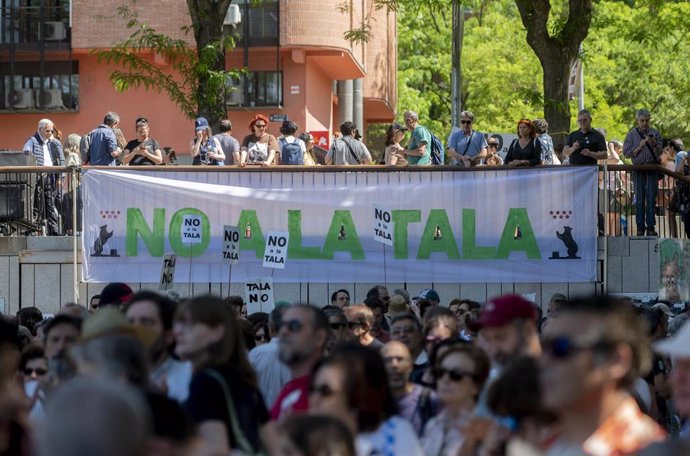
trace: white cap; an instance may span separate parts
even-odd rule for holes
[[[690,359],[690,322],[686,322],[681,329],[677,332],[675,336],[658,342],[654,344],[654,348],[657,352],[671,356],[673,358]]]

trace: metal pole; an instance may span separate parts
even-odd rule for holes
[[[464,32],[464,9],[459,0],[454,0],[452,7],[452,37],[453,35],[452,48],[451,101],[452,121],[454,126],[460,126],[460,112],[462,112],[462,79],[461,60]]]
[[[580,56],[579,61],[579,76],[578,99],[578,108],[581,112],[581,110],[585,109],[585,92],[584,69],[584,64],[582,59]],[[582,45],[580,45],[579,54],[582,55],[583,49]]]
[[[608,261],[608,237],[610,228],[609,225],[609,215],[608,213],[609,209],[608,186],[608,176],[607,159],[604,163],[604,180],[603,184],[604,200],[604,245],[602,284],[603,293],[607,295],[608,277],[608,273],[607,269]]]
[[[78,230],[77,223],[77,212],[78,208],[77,195],[77,174],[80,172],[78,168],[74,167],[70,169],[70,175],[72,199],[72,227],[73,249],[73,302],[78,304],[79,298],[78,285],[80,281],[78,277],[78,255],[77,234]]]

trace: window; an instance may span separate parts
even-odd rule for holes
[[[238,48],[244,44],[246,38],[249,46],[274,46],[279,44],[279,6],[277,1],[266,0],[254,5],[244,0],[239,2],[242,19],[235,31],[235,35],[238,36],[237,43]]]
[[[238,79],[233,79],[228,82],[228,90],[225,103],[229,106],[245,107],[264,106],[278,106],[282,105],[282,73],[275,71],[263,71],[261,72],[249,72]]]
[[[27,0],[20,6],[14,2],[5,0],[0,0],[0,46],[21,49],[37,49],[39,45],[49,49],[61,49],[69,47],[70,37],[69,23],[70,11],[70,0]]]
[[[0,64],[0,110],[25,111],[29,110],[52,111],[78,110],[79,100],[79,74],[77,61],[38,61],[34,62],[13,62]]]

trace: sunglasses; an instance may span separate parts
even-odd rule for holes
[[[286,321],[282,323],[281,328],[286,327],[289,332],[294,333],[300,332],[304,325],[301,321],[292,319],[294,320],[292,320]]]
[[[447,373],[450,379],[450,380],[454,382],[458,382],[462,381],[465,377],[472,378],[473,374],[465,372],[455,369],[448,369],[441,367],[438,368],[434,369],[433,373],[436,380],[441,380],[439,379],[443,378]]]
[[[327,384],[321,385],[310,385],[309,390],[310,394],[316,394],[320,396],[326,398],[335,395],[337,392]]]
[[[35,373],[39,376],[42,376],[47,374],[47,370],[44,368],[39,368],[41,367],[33,369],[31,368],[25,368],[23,371],[24,375],[29,376]]]
[[[348,324],[346,323],[330,323],[330,325],[331,329],[335,330],[339,330],[348,326]]]
[[[498,147],[498,144],[496,143],[488,143],[488,146],[491,147]]]
[[[361,327],[363,324],[360,322],[348,322],[347,325],[349,329],[353,329],[359,327]]]
[[[268,125],[264,124],[255,124],[254,126],[257,128],[264,128]]]
[[[591,344],[578,344],[570,338],[566,336],[562,336],[543,340],[542,345],[545,352],[555,359],[564,360],[570,358],[577,352],[591,350],[603,350],[611,347],[608,342],[601,341]]]
[[[473,121],[469,120],[461,120],[461,124],[472,124]]]
[[[256,334],[254,337],[255,341],[259,342],[260,341],[266,341],[267,339],[268,338],[264,335],[260,334]]]

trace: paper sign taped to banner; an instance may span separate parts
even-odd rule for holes
[[[185,244],[198,244],[202,243],[202,220],[201,216],[189,214],[185,214],[182,219],[181,233],[182,243]]]
[[[388,208],[384,208],[380,206],[374,206],[373,216],[373,221],[374,239],[378,242],[391,246],[393,246],[393,237],[392,214],[391,210]]]
[[[284,269],[287,256],[287,249],[289,238],[288,232],[284,232],[272,231],[267,234],[264,254],[263,267],[280,269]]]
[[[271,277],[264,277],[245,283],[245,302],[247,306],[247,314],[250,315],[257,312],[265,312],[270,313],[274,306],[274,302],[273,281]]]
[[[231,265],[237,264],[239,261],[239,241],[240,237],[239,228],[236,226],[224,225],[223,248],[223,259]]]
[[[174,281],[175,266],[177,257],[177,254],[166,254],[163,259],[160,278],[159,283],[159,290],[164,291],[172,288]]]

